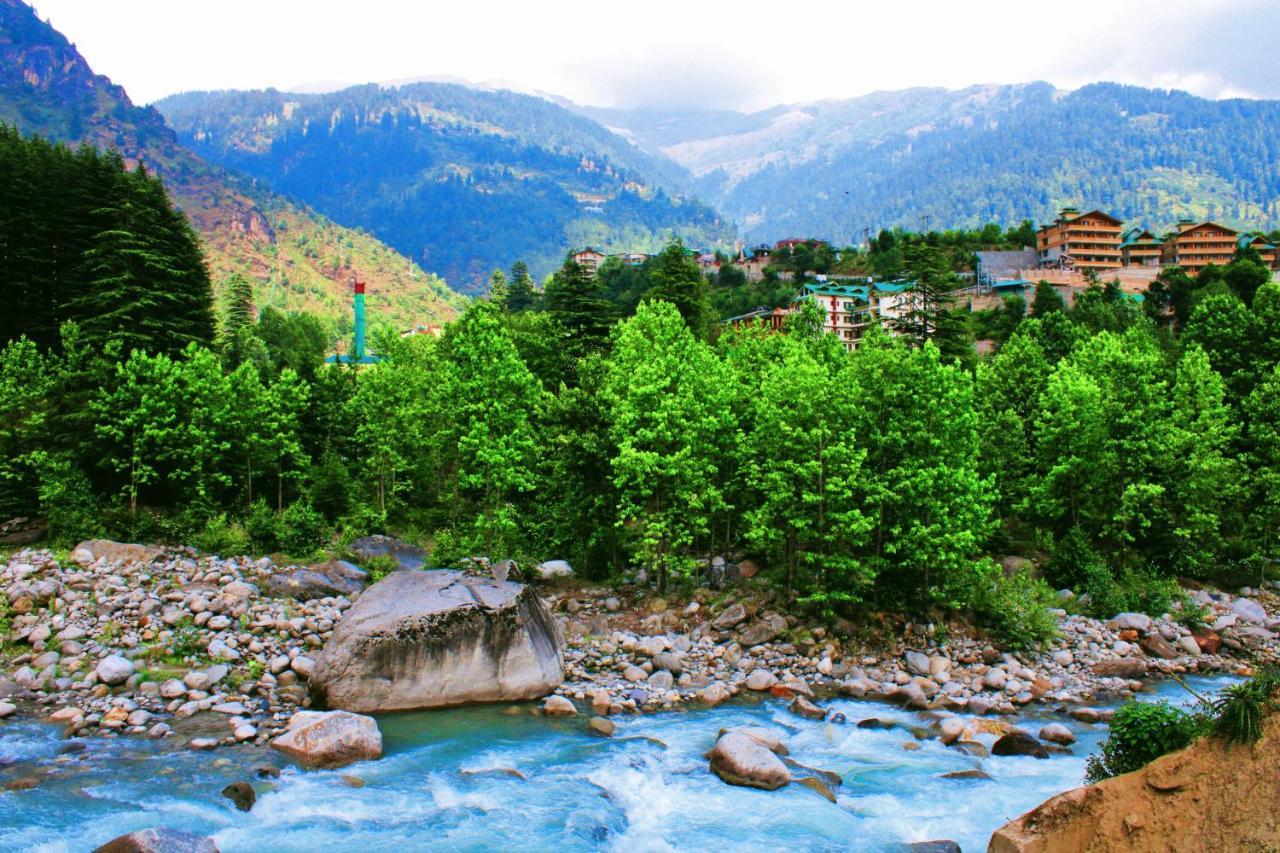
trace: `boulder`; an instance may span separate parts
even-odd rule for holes
[[[577,711],[576,707],[573,702],[564,696],[552,695],[545,700],[542,709],[544,714],[551,716],[561,716],[576,715]]]
[[[728,784],[771,790],[780,789],[791,782],[790,771],[776,754],[758,740],[739,730],[731,730],[721,734],[710,754],[710,769],[720,778]]]
[[[1201,629],[1193,632],[1192,636],[1201,652],[1205,654],[1216,654],[1220,649],[1222,645],[1221,636],[1214,631],[1206,629]]]
[[[712,621],[712,627],[719,631],[730,629],[742,622],[747,618],[747,613],[744,605],[740,603],[736,603],[731,605],[727,608]]]
[[[905,853],[961,853],[962,848],[957,842],[950,840],[932,840],[924,841],[903,843],[899,848]]]
[[[394,538],[381,535],[373,535],[360,538],[351,543],[348,550],[359,560],[366,561],[378,556],[389,555],[396,561],[400,570],[416,570],[425,566],[428,555],[426,550]]]
[[[376,722],[372,717],[341,711],[321,712],[299,711],[290,720],[286,732],[270,742],[271,746],[310,768],[333,768],[345,766],[359,761],[378,759],[382,753],[382,738]]]
[[[256,792],[250,783],[246,781],[240,781],[229,784],[221,790],[222,796],[232,801],[236,808],[242,811],[250,811],[256,800]]]
[[[102,539],[85,540],[78,544],[72,553],[72,561],[82,564],[87,564],[99,559],[104,559],[109,562],[136,563],[150,564],[161,557],[163,553],[162,548],[132,543],[123,543]]]
[[[958,717],[950,717],[940,721],[939,728],[939,735],[941,742],[945,745],[951,745],[966,735],[966,724],[964,720]]]
[[[1132,680],[1143,677],[1146,673],[1146,663],[1138,658],[1112,658],[1099,661],[1093,665],[1092,670],[1096,675],[1103,677],[1114,677]]]
[[[760,569],[759,565],[753,560],[746,559],[739,561],[736,565],[736,572],[739,578],[744,579],[749,579],[753,578],[759,573]]]
[[[1145,636],[1139,641],[1139,645],[1148,656],[1166,659],[1173,659],[1179,657],[1179,651],[1168,641],[1158,634],[1153,633]]]
[[[134,663],[119,655],[109,655],[98,663],[95,671],[98,679],[102,683],[110,686],[114,686],[124,683],[135,671]]]
[[[746,680],[746,687],[751,690],[761,692],[770,690],[778,681],[777,677],[767,669],[759,668],[753,670],[748,676]]]
[[[266,585],[269,594],[279,597],[288,597],[303,601],[320,598],[355,595],[364,588],[366,573],[351,563],[340,560],[333,560],[325,563],[316,564],[304,569],[300,568],[273,573],[268,577]]]
[[[698,700],[707,706],[714,707],[731,698],[731,694],[728,688],[722,683],[717,681],[708,685],[696,694]]]
[[[137,831],[122,835],[96,848],[92,853],[219,853],[219,849],[211,838],[181,830],[165,828],[152,828]]]
[[[1016,756],[1029,755],[1042,759],[1048,758],[1048,752],[1042,744],[1029,734],[1016,729],[1000,737],[991,748],[991,754],[997,756]]]
[[[803,696],[797,696],[789,707],[792,712],[799,716],[813,720],[820,720],[825,719],[827,712],[822,708]]]
[[[556,623],[532,589],[515,582],[500,582],[449,570],[392,573],[366,590],[341,619],[318,658],[309,683],[330,706],[367,714],[457,705],[474,702],[530,700],[547,694],[564,681],[562,637]]]
[[[1255,601],[1245,598],[1238,598],[1233,601],[1231,606],[1232,612],[1242,620],[1254,625],[1265,625],[1268,619],[1265,609]]]
[[[574,572],[570,564],[564,560],[550,560],[542,563],[535,567],[534,571],[540,579],[547,580],[558,578],[572,577]]]
[[[931,673],[930,668],[930,660],[928,656],[918,651],[907,651],[904,657],[909,671],[916,675],[928,677]]]
[[[745,647],[751,647],[772,641],[778,636],[778,631],[771,622],[761,620],[751,624],[742,630],[739,639],[740,644]]]
[[[1073,732],[1065,726],[1057,723],[1053,723],[1042,727],[1039,733],[1040,740],[1061,745],[1069,745],[1075,742],[1076,738]]]
[[[1135,630],[1141,632],[1146,632],[1150,630],[1152,623],[1151,617],[1142,613],[1133,613],[1128,612],[1118,614],[1112,621],[1115,623],[1117,630]]]
[[[590,732],[598,736],[605,737],[610,737],[616,732],[616,724],[612,721],[604,717],[598,716],[593,716],[588,723],[588,728]]]

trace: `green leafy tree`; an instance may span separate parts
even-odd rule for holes
[[[785,567],[789,594],[800,586],[809,599],[826,604],[860,601],[874,579],[858,558],[867,541],[872,522],[861,514],[857,484],[866,450],[855,446],[850,388],[843,374],[848,362],[843,358],[827,361],[816,357],[811,346],[800,337],[785,337],[781,357],[767,366],[750,420],[752,429],[743,444],[742,467],[761,499],[747,514],[747,539],[755,548],[770,554]]]
[[[100,464],[125,476],[124,490],[131,516],[136,516],[139,496],[144,488],[156,482],[161,472],[161,459],[178,439],[179,421],[172,401],[178,399],[179,383],[175,363],[165,355],[151,356],[136,349],[127,360],[118,365],[115,387],[104,390],[93,406],[98,416],[96,434],[107,443]]]
[[[488,295],[490,301],[501,308],[505,309],[510,289],[508,285],[506,277],[501,269],[496,269],[490,274]]]
[[[627,530],[638,558],[655,570],[663,591],[672,575],[684,577],[693,569],[690,551],[698,535],[707,532],[713,514],[719,509],[723,498],[716,486],[720,441],[729,428],[725,395],[728,384],[723,365],[707,345],[697,341],[674,305],[648,301],[620,328],[601,391],[609,411],[611,441],[618,449],[610,464],[619,494],[619,522]]]
[[[480,303],[472,306],[456,323],[456,331],[450,342],[450,356],[456,367],[456,383],[453,389],[451,433],[456,442],[458,463],[457,474],[460,493],[477,512],[471,523],[476,541],[488,556],[508,556],[520,527],[515,498],[534,489],[538,447],[531,415],[539,410],[541,386],[522,361],[494,306]]]

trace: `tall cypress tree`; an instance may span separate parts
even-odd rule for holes
[[[536,306],[537,298],[533,281],[524,262],[519,260],[513,264],[508,283],[508,293],[506,299],[506,309],[510,312],[514,313],[528,310]]]
[[[614,318],[612,306],[603,298],[601,285],[588,270],[567,257],[563,265],[554,275],[546,290],[544,298],[545,307],[549,314],[570,332],[569,349],[577,356],[602,348]]]

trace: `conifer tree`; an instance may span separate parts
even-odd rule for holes
[[[513,264],[508,281],[508,294],[506,302],[506,307],[509,312],[515,313],[529,310],[537,306],[538,299],[533,280],[528,271],[527,267],[523,261],[518,261]]]

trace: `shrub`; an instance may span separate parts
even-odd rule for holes
[[[1254,743],[1262,736],[1262,719],[1266,711],[1275,709],[1278,705],[1273,696],[1280,683],[1280,671],[1269,667],[1247,681],[1224,689],[1212,705],[1214,716],[1212,732],[1230,743]]]
[[[326,520],[323,515],[308,503],[300,501],[288,506],[277,518],[276,536],[280,548],[291,555],[301,558],[311,556],[328,542],[330,531]]]
[[[1013,648],[1029,648],[1039,646],[1053,638],[1057,632],[1057,620],[1051,609],[1057,606],[1055,593],[1044,581],[1021,571],[1008,576],[997,570],[986,593],[979,602],[979,609],[982,620],[1000,634]]]
[[[1098,575],[1099,571],[1108,573],[1105,565],[1095,550],[1089,545],[1086,536],[1077,528],[1072,528],[1058,542],[1050,559],[1044,569],[1046,578],[1057,588],[1068,588],[1076,590],[1083,590],[1089,585],[1090,579]]]
[[[1100,755],[1091,756],[1088,763],[1087,781],[1096,782],[1139,769],[1158,757],[1187,746],[1203,730],[1204,720],[1164,702],[1143,703],[1130,701],[1117,710],[1111,724],[1107,740],[1103,743]]]
[[[364,561],[362,566],[367,572],[370,583],[377,582],[399,568],[399,564],[395,558],[387,553],[375,556]]]
[[[250,548],[250,538],[244,526],[228,519],[226,513],[218,513],[208,519],[201,530],[191,537],[190,543],[203,552],[227,556],[247,553]]]
[[[337,455],[331,452],[325,454],[320,462],[312,466],[310,478],[311,484],[309,491],[311,503],[329,519],[337,519],[348,511],[350,499],[349,486],[350,478],[346,467]]]
[[[38,494],[41,512],[48,522],[48,536],[51,541],[61,544],[69,544],[102,535],[105,531],[104,518],[88,478],[80,469],[64,459],[43,455],[39,459],[40,484]]]
[[[7,596],[2,592],[0,592],[0,650],[3,650],[8,644],[12,628],[11,619],[11,612],[9,602]]]
[[[251,506],[245,521],[245,527],[252,547],[256,552],[265,553],[276,551],[279,547],[277,535],[277,514],[263,499],[259,498]]]
[[[1159,577],[1149,570],[1137,569],[1128,569],[1117,575],[1100,563],[1085,567],[1085,582],[1082,590],[1088,597],[1090,614],[1100,618],[1108,618],[1120,612],[1130,611],[1158,615],[1170,611],[1173,602],[1181,597],[1182,593],[1176,582],[1172,579]]]

